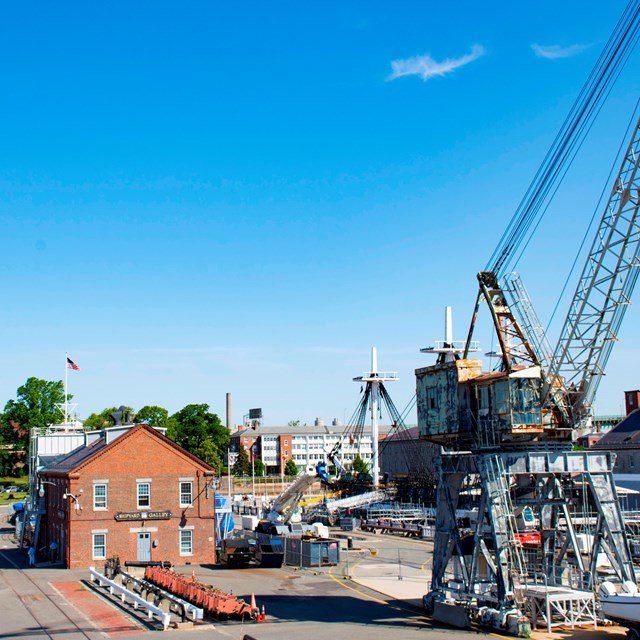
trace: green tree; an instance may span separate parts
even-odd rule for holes
[[[0,448],[0,474],[3,476],[7,476],[12,475],[13,467],[13,462],[11,452],[7,450]]]
[[[209,404],[191,404],[172,415],[167,424],[167,436],[188,451],[196,455],[207,439],[215,448],[217,458],[221,458],[229,443],[229,431],[221,422],[216,414],[209,412]]]
[[[251,471],[251,465],[248,454],[244,447],[241,445],[235,462],[232,468],[233,475],[238,476],[243,476],[250,475]]]
[[[114,424],[114,420],[111,415],[111,414],[120,410],[120,407],[109,407],[98,413],[92,413],[85,419],[83,424],[85,429],[100,429],[113,426]],[[134,412],[132,408],[125,406],[124,408],[124,412],[129,414],[129,416],[133,416]]]
[[[222,468],[223,464],[220,452],[211,438],[207,438],[197,449],[196,454],[199,458],[219,470]]]
[[[356,455],[351,465],[351,469],[354,474],[369,473],[369,468],[367,464],[360,456],[361,455]]]
[[[162,407],[146,405],[136,412],[135,417],[135,421],[138,423],[145,423],[157,427],[166,428],[169,417],[168,411]]]
[[[1,418],[0,439],[6,444],[13,444],[17,449],[28,450],[30,428],[45,427],[58,422],[63,418],[62,412],[56,405],[64,403],[64,387],[62,381],[48,381],[30,377],[17,391],[15,400],[9,400],[5,406],[4,413]]]
[[[286,476],[297,476],[299,471],[297,466],[292,457],[286,461],[284,472]]]
[[[257,477],[263,477],[265,474],[266,468],[264,462],[260,459],[256,459],[254,462],[254,475]]]
[[[114,422],[110,414],[117,410],[117,407],[110,407],[112,408],[107,408],[98,413],[91,413],[83,422],[85,429],[101,429],[107,427],[113,426]]]
[[[300,426],[300,420],[296,419],[297,420],[290,420],[287,424],[287,426],[294,426],[292,427]]]

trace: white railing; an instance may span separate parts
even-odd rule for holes
[[[147,581],[137,578],[121,570],[120,573],[123,577],[123,582],[131,581],[135,585],[139,587],[143,590],[149,587],[145,587],[145,583],[150,585],[155,591],[161,592],[163,598],[168,600],[170,604],[178,607],[184,610],[184,616],[190,618],[192,621],[203,620],[204,614],[204,610],[194,604],[182,599],[175,595],[162,589],[156,585],[148,583]],[[218,509],[215,511],[219,514],[225,511]],[[182,615],[182,611],[177,612]],[[227,509],[228,513],[232,510]]]
[[[146,601],[144,598],[100,574],[94,567],[90,567],[91,582],[97,582],[101,587],[108,586],[110,594],[116,593],[120,596],[123,603],[130,601],[135,610],[140,606],[147,610],[147,615],[150,620],[154,616],[159,618],[163,626],[164,631],[169,627],[171,617],[170,614],[163,611],[158,607],[151,603]]]

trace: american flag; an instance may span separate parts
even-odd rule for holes
[[[67,368],[78,371],[80,370],[80,367],[72,360],[67,356],[66,361],[67,359]]]

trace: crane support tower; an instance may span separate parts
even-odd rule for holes
[[[557,347],[552,351],[521,280],[514,274],[485,271],[478,274],[479,289],[466,346],[460,357],[445,357],[436,349],[426,351],[440,355],[436,364],[416,370],[419,436],[444,447],[438,465],[439,477],[431,591],[424,598],[425,607],[437,617],[444,607],[456,607],[456,613],[512,633],[526,636],[538,616],[553,617],[551,602],[559,593],[565,607],[554,614],[574,622],[595,621],[594,593],[602,562],[622,582],[636,579],[612,473],[615,455],[605,451],[573,451],[572,436],[588,414],[598,381],[603,373],[638,276],[640,261],[640,228],[638,224],[640,189],[640,120],[633,131],[571,303]],[[497,370],[484,371],[480,359],[470,358],[472,333],[481,301],[487,304],[500,348]],[[450,611],[441,616],[450,619]]]

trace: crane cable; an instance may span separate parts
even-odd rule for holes
[[[620,165],[620,158],[624,150],[625,141],[628,139],[631,128],[638,118],[638,111],[640,107],[640,97],[637,102],[633,113],[630,119],[624,136],[621,140],[618,151],[610,169],[607,179],[604,184],[597,204],[594,210],[588,226],[583,237],[578,251],[575,257],[568,275],[565,281],[559,297],[554,307],[548,323],[545,329],[545,333],[548,332],[558,310],[584,248],[588,238],[591,236],[591,229],[599,213],[604,196],[610,188],[611,180],[615,170]]]
[[[549,150],[489,261],[486,270],[499,274],[506,272],[523,243],[526,247],[531,235],[536,229],[548,206],[549,194],[556,191],[598,114],[637,43],[640,27],[640,0],[631,0],[627,6],[583,87]]]
[[[383,453],[393,440],[402,442],[405,445],[402,450],[408,468],[419,483],[425,485],[434,480],[429,468],[429,461],[421,456],[414,439],[410,435],[402,415],[395,406],[392,399],[385,386],[381,382],[380,387],[380,395],[382,400],[386,407],[393,424],[392,428],[385,438],[380,444],[378,454],[379,461]],[[407,412],[415,403],[416,397],[415,394],[403,412]]]
[[[623,65],[617,69],[616,77],[612,84],[608,87],[605,98],[599,102],[593,118],[586,128],[582,127],[580,132],[582,137],[577,143],[572,156],[568,162],[567,166],[563,168],[561,175],[556,184],[549,187],[554,189],[552,194],[546,201],[543,206],[538,207],[538,211],[542,208],[542,212],[539,215],[534,227],[512,263],[511,269],[515,269],[530,243],[547,210],[556,194],[572,164],[585,139],[592,127],[594,122],[609,96],[613,87],[623,68]],[[592,218],[584,238],[586,238],[594,218]],[[584,245],[581,244],[576,260],[576,262]],[[601,193],[598,203],[600,203],[603,197]],[[607,188],[608,184],[605,184],[603,191]],[[575,261],[571,272],[572,273],[575,266]]]

